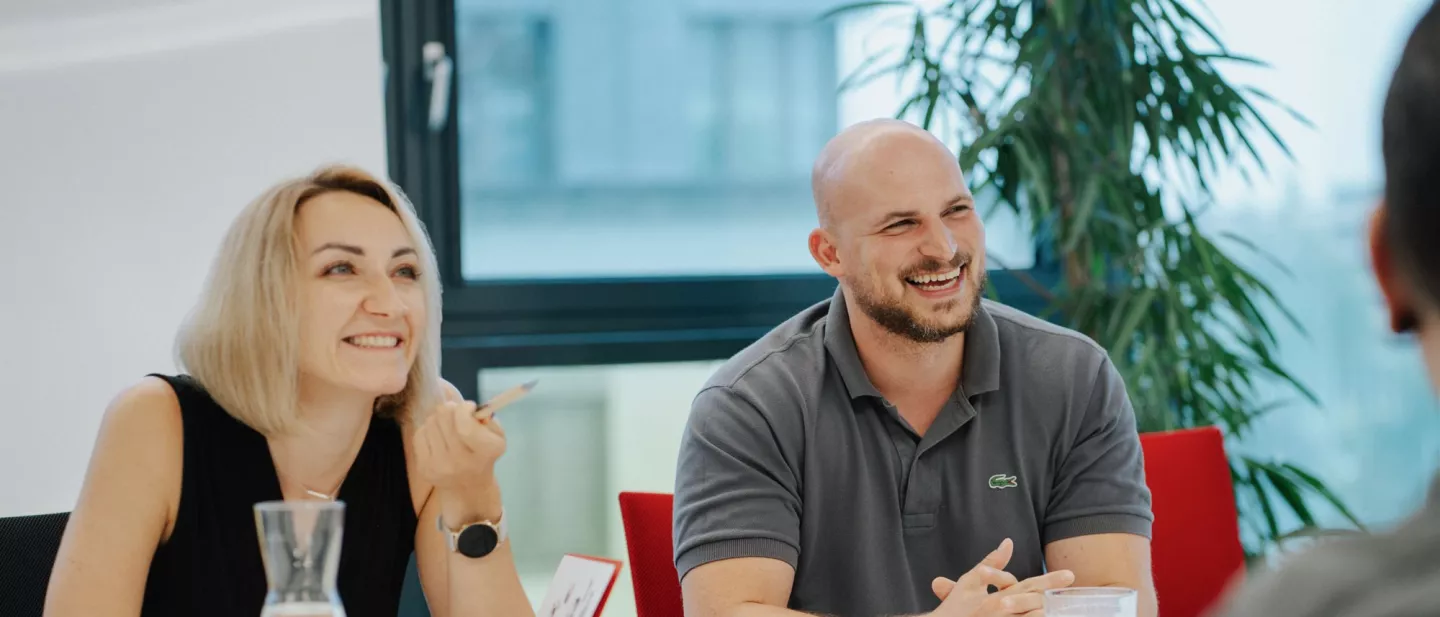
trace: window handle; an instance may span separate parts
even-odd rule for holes
[[[428,112],[428,127],[430,131],[438,133],[444,130],[449,118],[449,109],[450,91],[453,74],[453,63],[445,48],[444,44],[436,41],[429,41],[422,47],[422,56],[425,77],[431,85]]]

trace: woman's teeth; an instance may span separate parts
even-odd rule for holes
[[[391,336],[378,336],[368,335],[364,336],[350,337],[344,340],[352,344],[360,347],[375,348],[393,348],[399,345],[399,338]]]

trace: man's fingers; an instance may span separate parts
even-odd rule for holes
[[[1057,570],[1044,575],[1030,578],[1003,589],[998,593],[1004,595],[1018,595],[1028,593],[1042,593],[1046,590],[1067,587],[1074,582],[1074,574],[1068,570]]]
[[[1011,585],[1015,584],[1015,578],[1003,570],[1013,555],[1013,542],[1007,537],[996,549],[982,559],[981,562],[955,582],[966,590],[977,591],[988,591],[988,586],[994,585],[1002,589]]]
[[[1010,538],[1005,538],[996,549],[989,554],[981,561],[981,565],[985,565],[998,570],[1005,568],[1013,554],[1013,542]]]
[[[1000,602],[1000,608],[1008,614],[1027,614],[1033,611],[1039,610],[1043,610],[1044,605],[1042,593],[1026,593],[1013,595],[1003,598]]]
[[[991,576],[986,582],[989,585],[993,585],[999,590],[1004,590],[1017,584],[1018,580],[1014,575],[1007,571],[1001,570],[995,570]]]
[[[956,582],[942,577],[937,577],[932,582],[932,591],[940,601],[944,601],[956,585]]]
[[[957,583],[966,589],[976,592],[987,592],[989,586],[994,586],[1001,590],[1009,588],[1017,584],[1017,578],[1011,573],[991,567],[982,562],[961,578]]]

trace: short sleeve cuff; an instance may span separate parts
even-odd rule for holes
[[[1070,519],[1047,525],[1044,530],[1045,544],[1061,540],[1080,536],[1115,533],[1124,533],[1151,538],[1152,520],[1147,517],[1130,514],[1102,514]]]
[[[679,555],[676,561],[677,572],[681,581],[694,568],[709,563],[729,559],[753,557],[769,558],[783,561],[793,568],[797,568],[799,552],[797,548],[785,542],[768,538],[743,538],[706,543],[696,546]]]

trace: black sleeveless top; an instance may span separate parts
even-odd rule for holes
[[[258,502],[283,499],[278,478],[265,437],[227,414],[192,378],[154,375],[165,379],[176,392],[182,410],[184,443],[182,491],[171,537],[156,550],[149,572],[142,611],[142,617],[189,617],[200,615],[219,617],[259,617],[267,589],[252,505]],[[336,498],[346,504],[337,589],[349,617],[395,617],[418,523],[409,488],[401,430],[395,420],[375,417]]]

